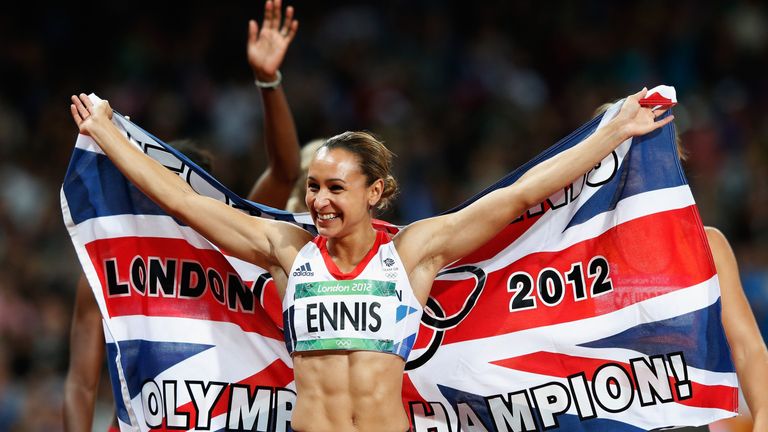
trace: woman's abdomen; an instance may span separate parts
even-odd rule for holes
[[[296,432],[351,431],[364,431],[401,432],[407,430],[409,424],[403,408],[401,393],[404,363],[402,359],[395,355],[364,351],[344,352],[326,352],[294,354],[294,369],[297,393],[296,407],[293,413],[292,427]]]

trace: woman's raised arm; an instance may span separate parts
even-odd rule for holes
[[[263,23],[260,29],[255,20],[249,21],[247,48],[247,58],[259,88],[263,110],[264,144],[268,158],[268,166],[252,187],[247,199],[278,208],[285,208],[297,179],[301,176],[300,147],[293,116],[281,83],[282,79],[279,68],[298,29],[298,21],[294,19],[294,9],[291,5],[286,8],[284,21],[281,15],[281,0],[266,0]]]
[[[103,100],[93,104],[86,94],[72,97],[71,113],[81,133],[94,139],[119,170],[139,189],[171,215],[183,221],[227,253],[244,260],[268,268],[280,267],[288,268],[299,249],[311,238],[310,234],[299,228],[290,224],[250,216],[219,201],[198,194],[185,182],[176,175],[134,147],[111,121],[112,110],[107,101]]]
[[[433,276],[439,269],[477,249],[524,212],[566,186],[591,169],[620,144],[631,137],[643,135],[664,126],[673,120],[673,116],[668,116],[661,120],[655,120],[664,110],[655,111],[641,107],[638,101],[645,96],[647,89],[627,97],[618,115],[606,125],[577,145],[535,166],[513,184],[504,188],[493,191],[463,209],[451,214],[436,217],[417,222],[402,230],[397,237],[398,251],[412,269],[425,270]]]

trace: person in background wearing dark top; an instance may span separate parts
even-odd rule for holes
[[[280,0],[266,1],[262,29],[253,19],[248,23],[247,58],[260,92],[263,107],[264,129],[264,143],[268,158],[268,166],[254,184],[247,198],[252,201],[278,208],[285,208],[291,192],[301,175],[298,137],[291,112],[281,84],[282,76],[279,70],[288,48],[297,31],[298,23],[293,17],[294,11],[292,7],[286,8],[285,19],[281,20]],[[105,342],[102,325],[102,317],[91,289],[85,277],[81,276],[77,284],[76,296],[70,332],[70,361],[64,389],[64,425],[67,432],[91,431],[98,388],[105,356]],[[189,140],[179,140],[168,143],[184,154],[206,171],[213,172],[213,159],[209,152],[201,150]],[[115,416],[109,431],[119,430]]]

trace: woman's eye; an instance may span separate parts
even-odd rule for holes
[[[316,184],[311,183],[309,184],[308,184],[307,188],[312,191],[316,191],[319,190],[319,186]]]
[[[338,185],[332,185],[329,189],[333,192],[339,192],[344,190],[342,186]]]

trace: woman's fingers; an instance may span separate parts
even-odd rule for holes
[[[295,36],[296,34],[298,29],[299,23],[297,20],[293,20],[295,21],[292,21],[291,25],[287,34],[287,39],[292,40]]]
[[[268,28],[272,27],[273,13],[273,4],[271,0],[268,0],[265,4],[264,17],[262,27],[264,28]]]
[[[253,43],[257,41],[258,37],[258,23],[254,20],[249,20],[248,29],[248,43]]]
[[[647,93],[647,87],[643,87],[640,91],[630,96],[630,98],[631,98],[636,101],[643,98]]]
[[[90,99],[85,93],[81,93],[80,98],[85,106],[90,112],[93,106],[93,102]]]
[[[280,30],[281,20],[281,0],[274,0],[272,15],[273,17],[272,24],[272,28],[276,30]]]
[[[89,112],[82,102],[81,99],[76,96],[72,96],[73,105],[74,105],[76,109],[81,120],[85,120],[89,115]]]
[[[659,121],[655,122],[658,126],[660,128],[670,123],[674,120],[674,115],[670,115]]]
[[[79,112],[75,104],[71,104],[70,107],[71,113],[73,118],[78,126],[81,124],[83,120],[79,113]]]
[[[674,116],[670,115],[658,120],[656,112],[649,110],[650,119],[645,121],[641,120],[637,123],[639,127],[637,136],[643,135],[645,134],[661,128],[665,126],[674,120]],[[659,115],[667,110],[660,110]]]
[[[665,112],[669,110],[669,107],[665,107],[667,108],[660,108],[653,110],[654,117],[657,118],[664,114]]]
[[[292,6],[289,6],[286,8],[285,19],[281,26],[280,33],[284,35],[288,35],[292,26],[294,10]]]

